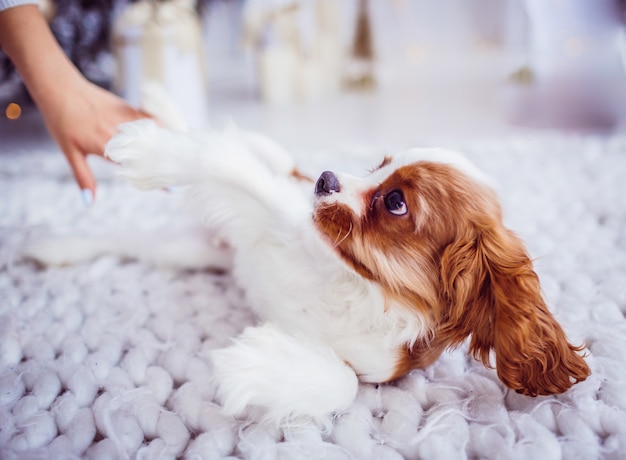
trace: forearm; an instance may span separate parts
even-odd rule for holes
[[[67,158],[86,203],[92,203],[96,187],[96,183],[85,157],[91,153],[102,155],[106,144],[116,131],[119,124],[148,116],[128,105],[124,100],[88,81],[70,61],[58,44],[37,5],[24,5],[0,10],[0,43],[16,67],[41,113],[49,131]],[[23,0],[0,0],[6,2]]]
[[[60,97],[59,90],[60,85],[66,86],[71,81],[82,78],[80,74],[61,49],[51,32],[45,19],[36,5],[24,5],[0,11],[0,44],[14,64],[22,77],[31,95],[39,107],[43,109],[49,108],[53,109],[57,104],[56,98]]]

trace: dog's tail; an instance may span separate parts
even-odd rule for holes
[[[355,399],[358,389],[358,379],[353,370],[330,348],[316,343],[302,336],[294,336],[269,323],[262,326],[246,328],[230,347],[212,351],[213,376],[217,400],[222,403],[225,413],[234,416],[242,416],[251,408],[259,409],[262,419],[277,426],[293,424],[306,419],[326,426],[332,416],[347,410]]]

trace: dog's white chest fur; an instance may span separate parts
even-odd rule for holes
[[[423,334],[422,326],[415,318],[415,313],[403,315],[401,309],[385,310],[385,302],[378,286],[364,279],[348,268],[321,238],[312,225],[310,214],[302,214],[300,221],[293,221],[288,236],[283,228],[268,232],[263,243],[237,248],[233,272],[239,284],[245,287],[247,299],[260,317],[295,336],[300,336],[332,348],[340,358],[351,366],[362,381],[378,382],[387,380],[392,376],[397,363],[398,348],[406,342],[406,336],[418,336]]]

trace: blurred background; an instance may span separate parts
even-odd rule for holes
[[[156,79],[166,87],[192,126],[199,129],[231,119],[244,128],[261,130],[291,148],[335,146],[339,144],[395,146],[415,145],[508,135],[542,129],[603,134],[626,130],[626,0],[360,0],[142,0],[131,2],[116,0],[40,0],[41,7],[64,50],[89,79],[124,96],[136,106],[141,102],[140,89],[143,82]],[[0,54],[0,152],[51,145],[41,119],[7,57]]]

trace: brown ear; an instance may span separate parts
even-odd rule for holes
[[[496,369],[499,377],[506,386],[520,393],[532,396],[562,393],[576,383],[585,379],[590,373],[588,366],[578,353],[584,347],[575,347],[568,342],[564,332],[547,308],[541,294],[539,281],[524,247],[520,240],[511,232],[499,225],[493,225],[479,232],[477,236],[450,245],[445,251],[442,258],[443,295],[450,309],[445,321],[446,333],[457,336],[452,340],[457,343],[471,333],[470,352],[489,367],[491,350],[495,351]]]

